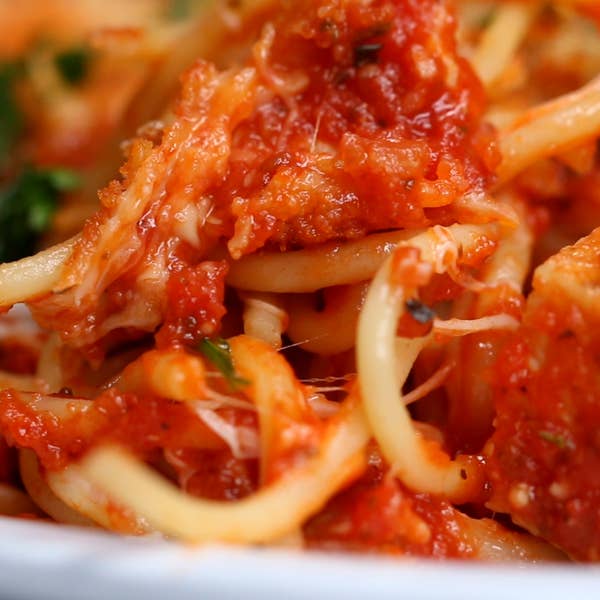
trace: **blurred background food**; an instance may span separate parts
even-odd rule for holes
[[[97,190],[114,178],[122,161],[119,145],[134,134],[140,125],[156,119],[168,119],[165,109],[177,87],[181,72],[201,55],[225,66],[243,45],[243,39],[252,31],[252,27],[239,27],[238,13],[229,12],[227,3],[212,5],[204,0],[83,0],[76,2],[68,0],[0,0],[0,233],[0,262],[17,259],[45,246],[68,238],[80,229],[82,222],[97,208]]]

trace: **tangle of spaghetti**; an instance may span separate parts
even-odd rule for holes
[[[600,16],[593,2],[382,0],[306,0],[227,3],[214,0],[175,26],[158,17],[160,3],[148,2],[138,19],[137,41],[119,27],[95,31],[97,65],[78,89],[56,88],[74,105],[103,93],[99,83],[126,42],[141,71],[119,71],[123,87],[109,120],[96,103],[88,110],[89,126],[78,129],[80,157],[57,142],[55,107],[40,107],[27,135],[46,144],[37,154],[22,139],[20,152],[35,164],[71,163],[84,179],[79,193],[65,200],[45,241],[59,242],[21,260],[0,264],[0,441],[0,512],[6,515],[33,514],[62,522],[139,535],[154,532],[195,543],[296,544],[310,548],[501,560],[600,560],[600,530],[595,433],[600,415],[598,280],[600,276],[600,162],[596,150],[600,129]],[[116,163],[120,139],[125,161],[118,178],[100,188],[97,207],[87,194]],[[26,114],[40,75],[32,66],[19,94]],[[24,53],[41,12],[11,41]],[[27,59],[42,69],[42,54]]]

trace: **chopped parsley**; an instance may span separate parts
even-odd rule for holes
[[[538,432],[539,437],[544,440],[556,446],[561,449],[572,448],[573,446],[572,442],[561,435],[545,430],[543,430]]]
[[[167,18],[177,21],[178,20],[183,20],[190,17],[198,4],[202,3],[202,0],[170,0],[167,10]]]
[[[82,82],[88,74],[92,54],[89,48],[83,46],[71,48],[57,54],[54,58],[54,63],[63,80],[70,85],[76,85]]]
[[[24,118],[18,106],[15,95],[15,83],[23,72],[23,66],[20,62],[0,64],[0,166],[5,165],[9,158],[12,149],[16,141],[22,133],[24,125]]]
[[[251,383],[248,380],[238,375],[233,364],[230,345],[227,341],[221,338],[203,338],[199,344],[198,349],[222,374],[232,389],[236,390]]]
[[[33,252],[38,238],[47,228],[56,209],[61,193],[75,189],[80,184],[77,175],[68,169],[41,169],[26,167],[16,178],[0,189],[0,262],[16,260]]]
[[[415,321],[419,323],[424,324],[431,322],[436,316],[434,311],[430,308],[416,299],[408,299],[405,304],[406,308],[409,312]]]

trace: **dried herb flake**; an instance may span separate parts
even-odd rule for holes
[[[380,43],[363,43],[365,44],[360,44],[354,48],[354,65],[358,67],[366,64],[375,63],[378,61],[380,49],[384,46]]]
[[[543,430],[538,432],[539,437],[545,441],[553,444],[561,449],[572,448],[572,442],[561,435],[545,430]]]
[[[408,299],[405,304],[406,308],[409,312],[415,321],[419,323],[424,324],[431,322],[436,316],[434,311],[430,308],[416,299]]]

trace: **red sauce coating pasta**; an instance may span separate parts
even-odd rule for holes
[[[164,129],[160,142],[140,139],[132,143],[122,182],[114,182],[99,194],[104,209],[86,225],[64,276],[65,288],[84,278],[86,291],[75,302],[70,293],[36,303],[35,314],[43,324],[61,325],[63,339],[79,347],[92,346],[121,321],[136,321],[136,328],[152,332],[165,317],[165,274],[203,259],[207,251],[224,241],[234,259],[267,245],[282,249],[313,245],[333,239],[358,238],[370,231],[402,227],[421,227],[433,222],[450,223],[461,218],[461,209],[452,209],[454,202],[469,192],[482,192],[498,160],[492,129],[482,122],[483,90],[465,60],[458,56],[453,36],[456,24],[445,6],[436,2],[378,2],[366,9],[326,1],[289,4],[262,33],[246,70],[219,75],[212,66],[200,62],[183,76],[181,97],[174,107],[175,121]],[[135,210],[125,211],[131,195],[138,197]],[[161,265],[163,277],[151,276],[157,265]],[[198,310],[193,316],[202,328],[204,319]],[[119,250],[126,235],[129,251]],[[208,296],[219,295],[216,290],[204,290]],[[109,301],[117,296],[120,306]],[[88,327],[92,314],[95,327]]]
[[[413,556],[429,556],[439,558],[467,558],[475,553],[466,537],[462,535],[459,521],[454,518],[455,511],[449,503],[423,495],[416,495],[405,488],[390,475],[377,451],[372,451],[367,472],[361,480],[332,500],[321,513],[306,525],[305,533],[309,547],[332,550],[341,549]]]
[[[583,560],[599,560],[600,522],[597,509],[600,486],[597,424],[600,418],[598,357],[600,352],[596,290],[600,229],[592,234],[555,256],[540,268],[534,280],[534,290],[528,301],[524,327],[507,345],[498,362],[495,383],[496,408],[495,431],[488,445],[488,470],[492,487],[491,506],[496,510],[510,513],[515,521],[567,551],[574,557]]]
[[[600,79],[584,86],[599,60],[587,52],[581,62],[561,36],[581,26],[575,11],[537,11],[532,3],[498,3],[499,16],[486,24],[460,3],[464,31],[459,32],[454,2],[434,0],[292,0],[277,5],[264,1],[254,13],[251,2],[212,6],[215,44],[181,74],[179,91],[168,110],[124,145],[126,159],[119,176],[99,192],[100,209],[72,242],[16,265],[0,265],[0,294],[6,304],[25,299],[42,329],[30,352],[5,335],[0,361],[12,373],[0,373],[0,480],[15,480],[15,447],[27,490],[32,476],[46,496],[32,500],[69,523],[79,515],[118,531],[145,531],[148,526],[192,542],[221,541],[253,544],[301,538],[307,547],[441,558],[557,559],[600,560],[598,449],[598,299],[600,229],[559,252],[600,222],[597,198]],[[58,157],[77,167],[95,160],[138,80],[103,117],[73,134],[71,151],[41,110],[29,143],[40,137],[38,163]],[[506,39],[508,56],[485,49],[499,31]],[[106,34],[117,46],[144,34],[134,30]],[[101,85],[94,95],[93,112],[103,105]],[[258,284],[247,267],[249,262],[262,273]],[[515,18],[515,31],[506,28],[506,14]],[[581,89],[538,106],[575,86]],[[21,299],[13,281],[28,288]]]

